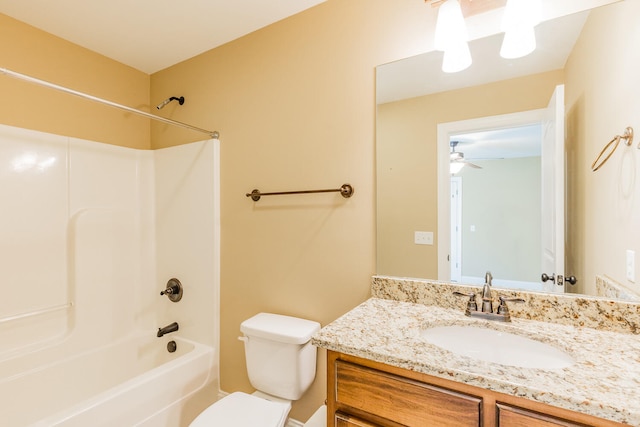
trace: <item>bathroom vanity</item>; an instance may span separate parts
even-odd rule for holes
[[[467,427],[477,426],[544,427],[556,426],[577,427],[591,426],[596,427],[623,426],[622,424],[528,400],[408,370],[337,352],[328,351],[328,411],[336,427],[418,426]]]
[[[373,297],[324,328],[314,336],[313,344],[328,350],[328,425],[336,427],[419,426],[502,426],[521,427],[580,426],[640,426],[640,338],[636,323],[640,315],[637,305],[598,300],[510,291],[507,296],[524,298],[526,302],[512,307],[512,322],[496,322],[464,316],[465,300],[451,295],[453,291],[470,292],[478,288],[429,282],[374,278]],[[426,339],[425,331],[442,326],[454,326],[464,330],[490,329],[505,337],[504,347],[493,355],[474,354],[474,338],[469,339],[469,351],[443,348]],[[533,353],[533,357],[517,356],[495,362],[492,358],[508,354],[513,335],[551,347],[570,359],[562,365],[554,365],[555,359]],[[601,326],[597,321],[602,315],[609,318]]]

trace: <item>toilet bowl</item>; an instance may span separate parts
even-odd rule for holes
[[[240,392],[234,392],[219,400],[197,416],[197,417],[190,425],[190,427],[259,427],[281,427],[285,424],[291,405],[281,402],[270,401],[261,397]]]
[[[311,336],[320,329],[320,324],[313,321],[269,313],[260,313],[241,323],[240,328],[244,336],[239,338],[244,341],[248,375],[251,384],[258,390],[252,394],[234,392],[217,401],[206,409],[191,423],[189,427],[283,427],[286,422],[292,401],[301,398],[315,378],[317,349],[310,342]]]

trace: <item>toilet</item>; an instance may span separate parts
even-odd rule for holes
[[[317,349],[311,344],[310,339],[321,328],[318,322],[270,313],[260,313],[241,323],[240,329],[243,334],[239,339],[244,341],[247,370],[250,382],[257,391],[251,394],[240,392],[234,392],[215,402],[196,417],[189,427],[284,427],[293,401],[297,400],[305,393],[315,378]]]

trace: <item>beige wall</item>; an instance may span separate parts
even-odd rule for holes
[[[0,13],[0,67],[8,69],[132,107],[149,111],[149,76],[141,72],[6,16]],[[147,149],[150,145],[150,133],[149,120],[66,94],[0,75],[0,91],[2,98],[0,105],[0,122],[9,125],[128,147]]]
[[[640,131],[640,106],[637,95],[640,91],[638,72],[640,66],[639,27],[620,25],[640,15],[640,1],[624,1],[592,12],[571,56],[566,66],[566,93],[568,144],[568,169],[575,171],[569,182],[568,212],[573,215],[568,224],[569,235],[567,273],[576,275],[583,290],[594,292],[594,274],[606,274],[615,280],[637,291],[639,286],[626,280],[625,258],[627,249],[635,250],[637,275],[640,250],[640,190],[638,169],[640,152],[636,149],[638,137],[631,148],[621,144],[608,162],[598,172],[592,172],[590,166],[604,145],[630,125]]]
[[[184,107],[168,112],[172,118],[221,131],[222,263],[221,276],[221,386],[224,391],[252,390],[245,372],[243,346],[237,338],[241,321],[263,310],[308,318],[327,324],[368,297],[371,276],[375,271],[374,141],[375,123],[374,78],[376,65],[422,52],[425,47],[431,10],[418,0],[330,0],[325,3],[151,76],[152,104],[173,93],[186,96]],[[355,195],[347,200],[336,194],[265,197],[256,204],[244,196],[255,187],[265,191],[336,188],[347,182],[355,186]],[[323,352],[317,378],[310,392],[293,406],[292,417],[304,421],[326,398]],[[155,148],[201,138],[198,134],[180,136],[172,129],[154,124],[151,137]]]
[[[379,105],[377,127],[378,197],[377,201],[378,223],[377,237],[378,249],[378,273],[382,274],[429,278],[437,278],[437,191],[437,156],[436,147],[438,123],[442,123],[537,109],[546,107],[555,87],[563,81],[563,72],[559,70],[515,79]],[[434,246],[415,245],[413,241],[413,231],[434,231]]]

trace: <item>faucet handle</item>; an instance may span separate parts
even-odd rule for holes
[[[471,311],[477,311],[476,294],[473,292],[469,293],[465,293],[457,291],[454,291],[453,294],[459,296],[464,296],[469,298],[465,312],[465,315],[470,316]]]
[[[497,310],[497,314],[507,316],[505,317],[510,317],[509,309],[507,303],[508,302],[525,302],[525,300],[521,298],[511,297],[507,297],[499,296],[500,303],[498,308]]]
[[[166,295],[172,302],[176,302],[180,301],[183,295],[183,287],[180,281],[175,278],[171,278],[167,283],[165,290],[161,291],[159,295]]]

